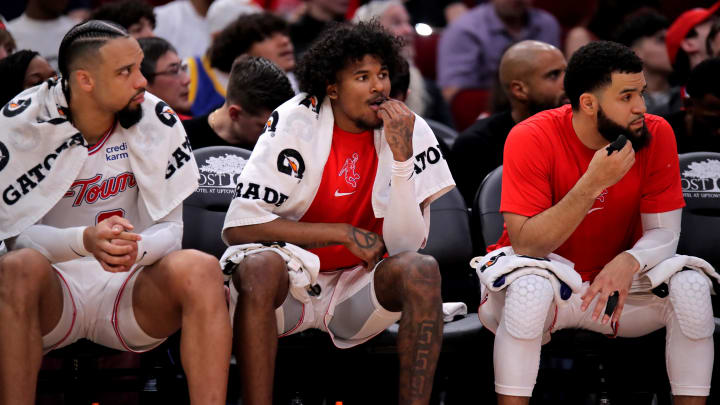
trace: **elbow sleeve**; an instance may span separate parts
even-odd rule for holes
[[[392,175],[389,207],[386,213],[383,224],[383,236],[388,252],[391,256],[406,251],[418,251],[426,237],[426,226],[419,206],[416,201],[415,190],[414,160],[412,158],[404,162],[392,162]]]
[[[628,252],[640,263],[640,271],[646,270],[653,267],[662,261],[674,255],[676,251],[679,239],[681,225],[682,209],[675,210],[661,213],[641,214],[643,229],[643,235]]]

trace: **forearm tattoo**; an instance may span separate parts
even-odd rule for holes
[[[368,249],[373,248],[377,244],[378,240],[378,235],[372,232],[368,231],[364,231],[355,227],[351,227],[351,235],[354,242],[360,247],[364,249]]]

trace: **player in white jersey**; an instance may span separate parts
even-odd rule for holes
[[[0,238],[5,238],[10,252],[0,257],[0,404],[34,404],[36,380],[43,353],[84,338],[121,350],[140,352],[150,350],[182,326],[181,351],[192,404],[225,404],[231,341],[231,333],[222,279],[216,258],[201,252],[180,249],[182,234],[182,199],[196,187],[197,169],[180,123],[164,102],[145,92],[146,80],[139,71],[143,55],[138,43],[119,27],[102,21],[90,21],[74,27],[64,38],[59,51],[62,83],[50,81],[20,96],[2,110],[9,123],[16,123],[30,104],[43,102],[39,94],[57,98],[57,110],[62,113],[44,123],[28,114],[26,139],[31,139],[39,124],[47,128],[36,148],[46,148],[41,142],[51,142],[55,133],[69,128],[76,134],[19,177],[12,174],[8,161],[27,153],[4,125],[0,131],[0,146],[6,158],[0,160],[0,188],[4,189],[0,217]],[[8,234],[8,229],[22,225],[23,217],[4,214],[33,205],[47,206],[32,223]],[[75,163],[67,156],[81,156],[83,160],[65,187],[57,191],[46,186],[58,181],[58,174]],[[137,140],[143,133],[155,141],[140,154]],[[176,140],[165,156],[158,145]],[[17,167],[27,163],[19,159],[11,164]]]

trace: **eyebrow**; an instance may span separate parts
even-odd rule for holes
[[[367,69],[360,69],[353,72],[353,75],[362,74],[367,74],[371,72]],[[379,71],[388,70],[388,68],[386,65],[382,65]]]
[[[637,88],[633,87],[631,88],[626,88],[622,90],[619,94],[623,94],[633,92],[635,92],[640,91]],[[645,91],[647,88],[647,84],[640,90],[641,91]]]
[[[128,68],[130,68],[135,65],[135,63],[131,63],[123,66],[115,70],[116,73],[118,73]]]

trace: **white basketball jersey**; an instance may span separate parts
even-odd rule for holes
[[[130,166],[129,152],[125,132],[117,129],[117,125],[88,150],[89,155],[77,178],[63,197],[43,218],[39,223],[60,228],[80,226],[93,226],[112,215],[118,215],[128,219],[135,227],[134,232],[140,232],[152,223],[146,209],[139,196],[139,190]]]

